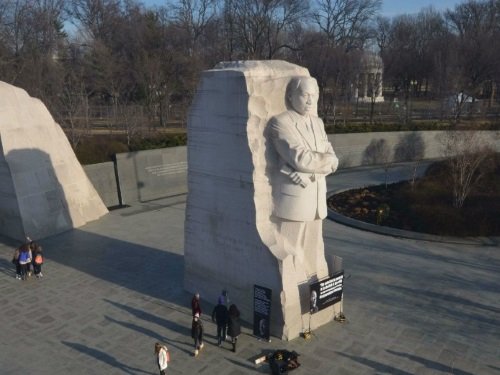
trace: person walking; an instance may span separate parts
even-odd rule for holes
[[[160,375],[166,375],[166,370],[168,366],[169,358],[169,353],[167,347],[158,342],[156,343],[155,344],[155,354],[157,358],[157,363],[160,371]]]
[[[198,355],[200,350],[204,347],[203,339],[204,329],[198,313],[195,313],[195,314],[192,321],[192,328],[191,333],[192,337],[194,340],[194,348],[195,346],[194,354],[195,358]]]
[[[218,299],[218,303],[215,307],[212,313],[212,321],[217,323],[217,334],[218,346],[221,347],[223,342],[226,338],[226,330],[228,319],[228,310],[225,304],[225,299],[222,295]]]
[[[192,310],[192,314],[193,318],[197,313],[200,317],[202,312],[201,307],[200,300],[200,296],[199,292],[196,292],[193,297],[191,303]]]
[[[231,338],[232,346],[232,351],[236,353],[236,346],[238,337],[241,333],[241,327],[239,319],[240,313],[236,305],[231,303],[228,313],[228,334]]]

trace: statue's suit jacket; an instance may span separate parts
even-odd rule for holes
[[[270,137],[279,156],[279,166],[280,172],[273,176],[273,195],[274,205],[273,214],[280,218],[295,221],[309,221],[325,218],[327,214],[326,199],[326,185],[325,176],[335,171],[338,165],[338,160],[327,137],[322,120],[315,116],[310,116],[310,120],[294,111],[289,110],[272,118],[270,122]],[[303,181],[307,183],[305,187],[293,182],[287,171],[296,171]]]

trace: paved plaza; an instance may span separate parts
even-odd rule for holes
[[[0,375],[19,374],[158,374],[152,347],[156,341],[164,342],[171,350],[171,362],[167,374],[200,374],[235,375],[271,372],[266,364],[256,368],[250,360],[263,351],[280,348],[298,351],[302,366],[292,374],[413,374],[500,375],[500,249],[497,238],[483,244],[455,244],[397,238],[363,231],[325,220],[324,229],[326,252],[343,257],[346,276],[344,294],[345,323],[333,322],[316,331],[310,340],[298,339],[286,343],[274,338],[271,343],[257,341],[248,325],[239,340],[237,353],[231,353],[229,341],[222,349],[216,346],[216,327],[209,319],[214,301],[202,301],[207,344],[198,358],[192,357],[190,294],[183,290],[183,238],[185,195],[136,205],[113,211],[102,219],[75,230],[41,240],[45,252],[44,279],[15,280],[11,258],[13,249],[20,244],[0,237]],[[384,169],[360,168],[340,172],[329,178],[329,190],[384,182]],[[409,172],[406,166],[391,168],[390,179],[395,180],[406,177]]]

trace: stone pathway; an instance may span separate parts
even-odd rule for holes
[[[182,290],[183,268],[183,233],[185,197],[177,197],[137,205],[112,212],[103,219],[76,230],[42,240],[47,260],[43,267],[44,279],[23,282],[15,279],[10,259],[15,243],[0,237],[0,374],[158,374],[153,355],[154,342],[162,341],[170,348],[172,359],[168,374],[202,374],[233,375],[271,372],[266,364],[256,368],[250,360],[263,350],[285,348],[299,352],[302,366],[293,374],[413,374],[500,375],[500,247],[496,246],[461,245],[401,239],[365,232],[329,221],[324,224],[326,252],[344,257],[345,274],[350,276],[345,282],[345,311],[348,323],[332,323],[315,332],[311,340],[261,342],[252,337],[250,327],[245,327],[236,354],[230,352],[229,342],[221,349],[216,346],[215,327],[208,318],[213,306],[203,300],[206,345],[199,358],[193,358],[190,334],[190,295]],[[384,170],[361,168],[340,172],[329,180],[330,188],[357,186],[383,181]],[[397,180],[406,174],[405,166],[391,168],[390,179]]]

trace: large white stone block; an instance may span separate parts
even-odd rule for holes
[[[33,238],[41,238],[84,225],[88,222],[99,218],[108,212],[77,159],[61,127],[56,123],[41,100],[30,97],[24,90],[0,81],[0,234],[23,241],[27,235]]]
[[[209,299],[215,304],[222,289],[228,290],[230,300],[237,304],[244,320],[251,322],[253,317],[253,284],[272,289],[271,334],[284,339],[293,339],[309,327],[313,329],[332,320],[340,305],[332,306],[309,317],[309,283],[315,280],[304,278],[291,256],[281,260],[274,256],[272,249],[284,242],[272,218],[273,204],[271,179],[274,173],[279,173],[275,152],[266,134],[270,118],[286,110],[285,89],[292,76],[309,76],[308,69],[282,61],[246,61],[242,62],[219,63],[213,70],[204,71],[188,119],[188,194],[185,231],[185,288],[192,292],[199,291],[202,298]],[[321,240],[321,252],[325,248]]]

